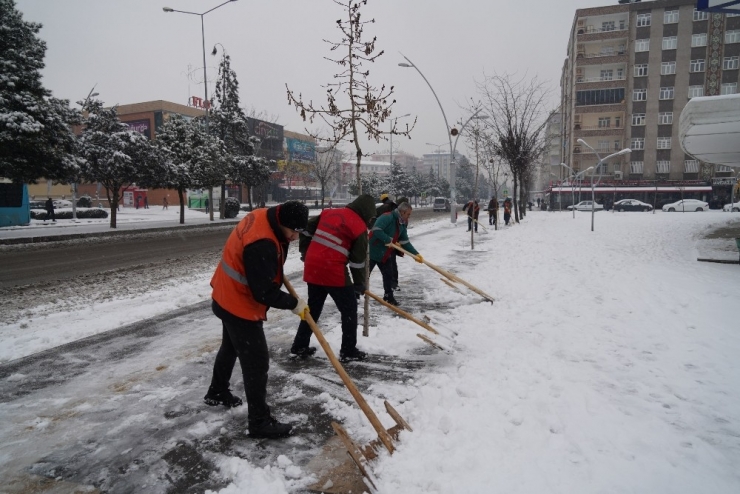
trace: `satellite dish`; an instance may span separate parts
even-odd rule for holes
[[[457,136],[459,132],[458,131],[456,128],[452,128],[450,132],[451,135],[453,136]]]

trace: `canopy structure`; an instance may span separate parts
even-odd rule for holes
[[[740,12],[740,0],[697,0],[697,10],[703,11],[719,12],[736,13]]]
[[[740,94],[698,97],[691,99],[682,110],[679,123],[679,139],[683,150],[690,155],[706,163],[740,168]],[[737,0],[737,4],[740,10],[740,0]]]

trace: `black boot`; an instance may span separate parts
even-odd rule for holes
[[[267,418],[259,420],[250,421],[248,426],[249,432],[249,436],[255,438],[280,438],[289,436],[292,430],[292,425],[281,423],[269,415]]]
[[[210,388],[204,399],[205,404],[212,406],[222,405],[231,408],[237,407],[242,405],[242,400],[239,398],[232,395],[229,389],[217,393],[213,392]]]
[[[356,348],[349,351],[340,350],[340,361],[344,362],[355,361],[360,361],[365,360],[367,356],[366,352],[361,351]]]
[[[386,293],[383,298],[383,300],[392,305],[397,306],[399,305],[398,301],[394,298],[392,291],[391,293]]]
[[[316,352],[316,347],[305,347],[301,348],[293,347],[290,351],[291,355],[289,356],[292,358],[298,358],[305,359],[309,357],[309,356],[313,356]]]

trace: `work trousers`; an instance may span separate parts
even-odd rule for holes
[[[248,419],[249,423],[262,421],[270,416],[270,409],[266,402],[268,373],[269,367],[269,353],[261,321],[245,321],[238,323],[222,320],[223,330],[222,343],[215,360],[210,392],[217,393],[227,390],[237,357],[241,366],[248,407]]]
[[[343,286],[339,287],[318,285],[308,282],[308,299],[307,303],[312,317],[317,323],[321,315],[327,296],[331,296],[341,316],[342,336],[341,351],[347,353],[356,349],[357,339],[357,302],[353,286]],[[309,346],[312,330],[306,321],[300,322],[293,344],[293,349],[305,348]]]
[[[394,271],[392,257],[390,257],[384,262],[377,262],[371,259],[369,263],[369,269],[371,273],[375,266],[378,266],[382,275],[383,281],[383,286],[385,295],[393,295]]]

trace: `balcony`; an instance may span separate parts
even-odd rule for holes
[[[629,27],[627,22],[618,25],[598,27],[595,25],[587,25],[582,27],[578,27],[577,32],[578,35],[587,34],[594,34],[608,32],[612,32],[627,31]]]
[[[575,130],[590,131],[601,131],[622,130],[625,128],[624,125],[615,125],[611,126],[597,125],[583,125],[576,123],[574,126]]]
[[[627,54],[626,50],[614,50],[610,51],[589,52],[581,51],[577,52],[577,58],[582,58],[589,59],[609,57],[618,56],[622,56]]]
[[[596,76],[592,77],[576,76],[576,83],[587,83],[600,82],[621,81],[625,81],[627,76],[621,75],[615,76]]]

